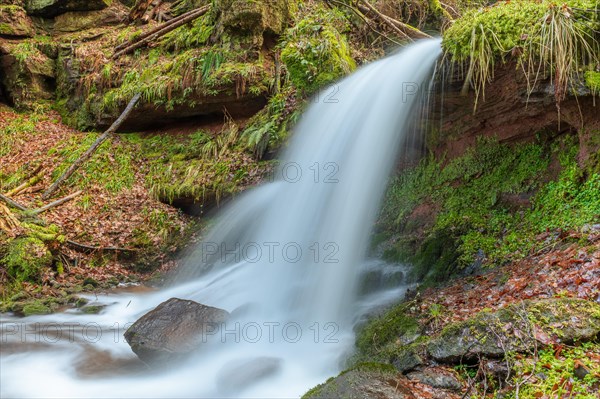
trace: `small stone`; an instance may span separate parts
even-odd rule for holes
[[[587,375],[591,372],[590,371],[580,360],[576,360],[574,364],[574,375],[578,378],[580,379],[584,379],[586,375]]]

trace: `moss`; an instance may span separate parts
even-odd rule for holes
[[[39,279],[42,272],[45,268],[50,266],[52,262],[52,255],[48,249],[41,240],[35,237],[30,236],[14,239],[9,243],[7,253],[1,261],[6,267],[9,275],[18,281],[34,281]]]
[[[52,310],[41,302],[37,301],[31,303],[29,303],[22,307],[22,312],[25,316],[38,315],[44,315],[52,313]]]
[[[392,259],[412,262],[416,265],[415,272],[418,278],[427,277],[432,280],[443,280],[453,273],[473,264],[493,266],[523,257],[542,244],[533,239],[540,233],[557,229],[577,229],[584,225],[599,222],[600,199],[597,195],[600,179],[593,156],[585,168],[581,168],[577,160],[579,144],[575,136],[567,136],[549,144],[535,143],[510,145],[500,144],[495,140],[482,140],[462,156],[443,165],[444,161],[426,160],[420,166],[405,171],[391,183],[378,226],[385,231],[407,235],[385,251],[385,256]],[[423,228],[423,223],[410,224],[416,208],[427,203],[432,210],[431,223]],[[558,160],[562,168],[558,177],[553,179],[549,167],[552,159]]]
[[[349,46],[344,37],[335,26],[335,19],[339,17],[334,13],[328,13],[321,9],[307,16],[296,25],[286,32],[281,57],[288,71],[291,80],[297,88],[310,94],[354,70],[356,65],[350,54]]]
[[[409,344],[419,337],[421,333],[421,328],[416,319],[408,315],[408,305],[401,304],[394,307],[383,315],[370,321],[361,329],[357,335],[356,344],[359,353],[366,355],[375,353],[388,344],[398,341],[404,344]]]

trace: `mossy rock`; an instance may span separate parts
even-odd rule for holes
[[[27,304],[23,306],[22,311],[23,315],[27,317],[33,315],[44,315],[52,313],[51,308],[39,301],[35,301]]]
[[[43,242],[37,238],[33,237],[22,237],[13,240],[9,243],[7,253],[1,262],[6,266],[9,275],[18,281],[34,281],[38,279],[43,269],[52,265],[52,255]]]
[[[0,5],[0,36],[31,37],[36,33],[31,21],[22,7],[14,5]]]
[[[51,18],[66,12],[77,11],[92,11],[104,9],[112,4],[114,0],[27,0],[25,7],[27,11],[30,15],[38,16],[46,18]]]
[[[555,342],[568,343],[593,339],[600,334],[600,304],[584,300],[564,298],[525,301],[521,304],[515,304],[494,312],[483,311],[466,321],[449,325],[436,337],[430,340],[427,346],[427,352],[434,359],[441,362],[455,362],[483,357],[502,357],[508,352],[526,352],[534,349],[537,340],[542,345]]]
[[[222,16],[222,22],[226,31],[236,35],[261,34],[266,31],[275,34],[282,34],[290,17],[290,6],[288,0],[223,0],[220,5]]]
[[[412,343],[418,339],[422,333],[422,329],[416,319],[407,315],[409,306],[405,304],[401,304],[394,307],[382,315],[368,322],[360,331],[357,336],[356,343],[359,352],[363,354],[373,354],[390,343],[394,344],[407,345]]]
[[[106,9],[95,11],[78,11],[68,12],[60,15],[55,18],[55,22],[53,28],[55,32],[74,32],[92,28],[97,28],[103,26],[117,25],[124,22],[128,17],[127,9],[120,4],[116,4]]]
[[[398,384],[398,380],[403,377],[390,365],[374,363],[364,363],[343,372],[339,375],[316,387],[307,392],[302,398],[305,399],[331,399],[335,398],[356,399],[406,399],[415,397],[407,390]]]
[[[0,42],[0,69],[3,73],[0,76],[1,83],[6,90],[6,93],[14,105],[19,108],[26,108],[40,100],[51,100],[54,96],[54,90],[53,86],[54,76],[54,61],[48,57],[38,49],[37,44],[31,40],[17,42]]]

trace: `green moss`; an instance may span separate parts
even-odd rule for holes
[[[29,236],[15,239],[9,242],[7,252],[1,262],[6,266],[8,274],[17,281],[34,281],[39,279],[42,272],[45,268],[50,266],[52,261],[52,255],[42,241],[35,237]]]
[[[404,341],[406,345],[419,337],[421,333],[421,328],[415,319],[407,315],[409,305],[401,304],[394,307],[383,315],[372,320],[362,328],[357,335],[356,344],[359,353],[366,355],[375,353],[387,344]]]
[[[69,179],[69,183],[79,188],[84,189],[99,184],[103,186],[111,193],[117,193],[125,189],[131,188],[135,180],[135,169],[133,163],[135,149],[117,140],[107,140],[97,149],[92,158],[85,162],[80,170]],[[97,133],[89,133],[82,135],[72,135],[49,150],[48,155],[58,155],[62,161],[53,172],[52,176],[54,180],[63,173],[83,152],[87,150],[98,137]]]
[[[427,160],[417,167],[404,172],[391,183],[381,216],[380,227],[388,231],[409,235],[385,251],[386,257],[416,263],[415,273],[421,278],[427,276],[435,280],[445,279],[453,272],[477,261],[489,265],[498,265],[511,260],[520,259],[541,244],[533,238],[542,232],[560,229],[576,229],[588,223],[597,223],[600,219],[600,199],[597,194],[600,189],[600,174],[592,159],[588,167],[582,169],[577,162],[578,144],[574,136],[569,136],[549,146],[535,143],[510,146],[493,140],[481,141],[464,155],[443,165],[443,161]],[[414,226],[410,223],[414,209],[422,203],[429,203],[434,212],[431,226],[421,231],[422,222]],[[558,158],[562,167],[559,177],[552,181],[548,168],[551,160]]]
[[[356,65],[350,54],[349,46],[344,37],[335,26],[338,15],[334,13],[320,9],[306,17],[293,27],[287,31],[284,40],[281,58],[286,66],[291,80],[297,88],[308,93],[312,93],[341,77],[353,71]]]
[[[39,301],[34,301],[36,302],[29,303],[22,307],[22,312],[25,316],[38,315],[44,315],[52,313],[52,310],[41,302]]]
[[[596,343],[588,343],[575,347],[565,347],[550,348],[540,351],[538,359],[527,358],[515,363],[512,384],[522,384],[518,397],[525,399],[530,399],[542,397],[561,397],[566,396],[579,399],[596,399],[598,392],[598,384],[600,384],[600,363],[596,360],[600,354],[600,345]],[[532,379],[527,376],[543,374],[544,378],[536,378]],[[512,391],[506,398],[516,398],[516,394]],[[523,384],[524,379],[528,379],[527,383]]]

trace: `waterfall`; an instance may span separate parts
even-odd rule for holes
[[[291,141],[270,181],[243,194],[222,211],[212,228],[186,263],[175,286],[151,294],[113,294],[91,299],[110,305],[99,315],[83,315],[75,311],[21,319],[2,317],[1,397],[295,397],[340,371],[342,357],[353,345],[352,324],[367,303],[380,303],[386,295],[360,303],[356,295],[359,276],[364,267],[369,236],[389,176],[417,109],[422,86],[428,87],[433,67],[441,51],[438,39],[417,42],[386,58],[372,63],[322,91],[312,102],[296,127]],[[224,339],[210,345],[188,361],[170,369],[151,373],[126,371],[84,374],[81,365],[92,362],[103,352],[114,370],[133,356],[121,336],[125,325],[170,297],[186,298],[233,312],[235,316]],[[77,323],[74,335],[82,335],[78,339],[64,338],[25,346],[21,329],[39,330],[50,325],[62,326],[66,323]],[[99,328],[101,337],[93,343],[84,333],[91,323]],[[270,365],[264,375],[248,374],[244,380],[240,370],[261,368],[266,363]],[[35,384],[25,383],[26,378],[35,379]]]

